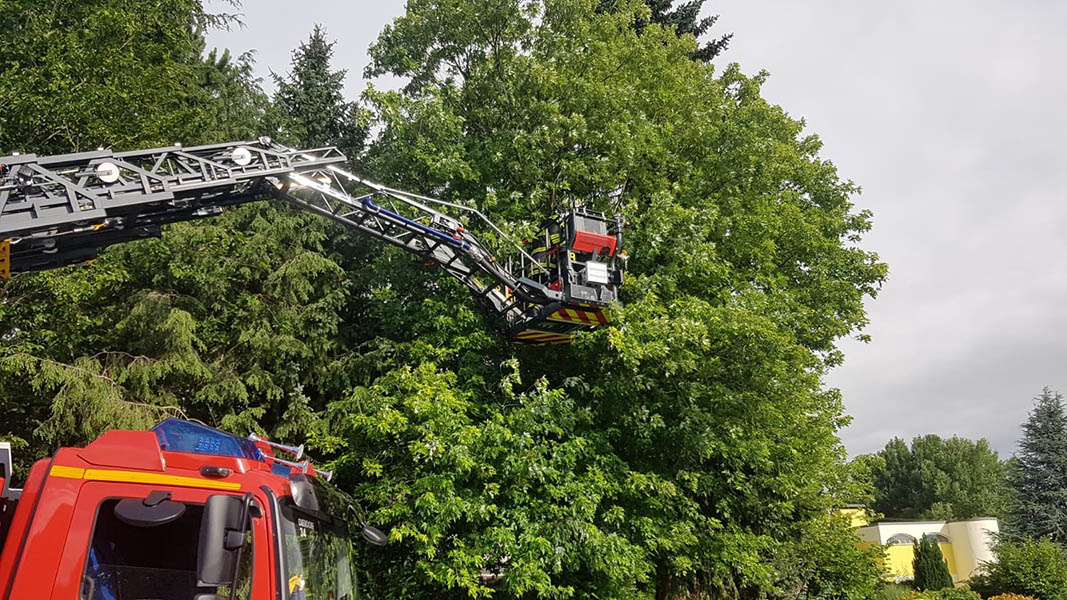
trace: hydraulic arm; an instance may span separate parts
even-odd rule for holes
[[[126,152],[99,151],[55,156],[18,155],[0,158],[0,277],[81,263],[94,259],[100,249],[110,245],[160,235],[163,224],[217,215],[224,207],[273,197],[282,199],[353,229],[399,247],[437,265],[469,288],[492,328],[515,341],[537,344],[569,342],[574,332],[608,323],[603,309],[616,300],[622,280],[620,260],[622,219],[576,208],[549,221],[541,235],[527,249],[510,242],[505,234],[477,210],[377,184],[342,169],[348,159],[334,147],[298,151],[263,138],[253,142],[237,142],[185,148],[177,146]],[[478,238],[495,240],[490,247]]]

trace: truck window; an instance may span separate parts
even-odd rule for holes
[[[200,594],[226,593],[230,590],[197,585],[197,557],[200,526],[203,513],[203,505],[187,504],[184,514],[174,521],[163,525],[140,527],[125,523],[116,517],[114,511],[119,499],[103,501],[98,510],[91,540],[82,587],[82,600],[189,600]],[[252,546],[250,533],[241,559],[239,590],[246,599],[250,588]]]

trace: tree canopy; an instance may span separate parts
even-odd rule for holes
[[[852,535],[827,510],[858,493],[837,432],[847,421],[838,391],[824,387],[823,375],[843,359],[836,340],[857,333],[868,322],[862,301],[875,295],[886,275],[886,266],[860,245],[871,216],[851,204],[858,189],[820,155],[821,141],[759,93],[766,76],[692,60],[698,42],[654,21],[642,2],[619,2],[613,11],[599,11],[596,0],[413,0],[372,46],[370,74],[390,73],[406,81],[402,91],[367,90],[372,137],[358,164],[367,174],[391,184],[477,206],[517,237],[574,201],[626,217],[629,264],[622,305],[612,311],[613,327],[582,336],[570,347],[527,348],[508,345],[487,332],[464,287],[402,253],[287,208],[260,204],[229,211],[218,219],[173,225],[162,238],[115,247],[90,266],[17,278],[2,287],[0,377],[6,407],[19,406],[0,433],[22,437],[36,456],[116,426],[146,426],[164,414],[183,414],[236,431],[267,433],[280,441],[305,441],[337,470],[337,481],[373,510],[370,519],[388,529],[392,544],[367,556],[371,598],[563,597],[670,598],[716,594],[736,598],[868,598],[878,569],[874,553],[833,548]],[[205,95],[150,127],[129,129],[95,113],[83,126],[90,144],[139,145],[185,133],[198,140],[245,124]],[[298,51],[271,110],[299,120],[338,107],[336,71],[329,66],[329,45],[321,31]],[[253,102],[264,98],[246,69],[220,69],[196,54],[198,3],[190,2],[173,19],[173,37],[193,49],[168,67],[202,74],[207,62]],[[37,131],[0,131],[0,138],[34,145],[63,121],[41,116]],[[60,36],[81,22],[47,22]],[[187,127],[198,119],[212,121],[195,138]],[[101,42],[121,46],[121,35]]]
[[[205,61],[202,29],[226,21],[225,16],[208,14],[198,0],[163,0],[151,3],[137,2],[135,7],[121,0],[75,0],[54,5],[30,0],[4,0],[0,14],[0,69],[5,75],[5,83],[0,88],[0,154],[21,151],[45,154],[90,150],[100,146],[123,148],[217,139],[221,135],[247,135],[255,130],[256,112],[253,99],[235,89],[235,83],[248,80],[249,72],[238,63]],[[217,119],[232,102],[241,102],[244,115],[231,114],[224,122]]]
[[[867,461],[872,473],[875,495],[874,510],[892,518],[951,520],[984,517],[1004,518],[1010,505],[1010,495],[1005,482],[1005,466],[984,438],[977,441],[956,437],[944,439],[934,434],[913,438],[910,448],[902,439],[895,438]]]
[[[1009,473],[1009,479],[1015,502],[1007,523],[1006,531],[1012,535],[1049,539],[1062,544],[1067,542],[1067,422],[1062,395],[1046,387],[1038,397],[1023,426],[1023,437]]]
[[[698,40],[708,32],[718,20],[719,15],[700,16],[706,0],[688,0],[675,7],[675,0],[644,0],[649,10],[648,17],[649,21],[674,30],[678,36],[691,35]],[[692,58],[705,62],[711,61],[727,48],[734,34],[730,33],[703,43],[691,54]],[[628,6],[625,2],[621,3],[616,0],[600,0],[599,10],[609,11]],[[644,23],[640,19],[635,21],[639,32]]]
[[[331,69],[334,44],[328,40],[326,30],[317,24],[309,38],[294,51],[290,71],[286,76],[273,75],[277,89],[274,99],[277,115],[276,133],[283,141],[303,147],[317,147],[335,145],[349,156],[357,157],[362,150],[367,133],[367,114],[355,103],[344,100],[343,90],[346,71]]]

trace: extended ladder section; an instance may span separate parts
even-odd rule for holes
[[[436,264],[469,288],[493,329],[513,340],[531,344],[568,343],[575,332],[608,323],[603,309],[616,300],[623,276],[618,262],[622,230],[622,220],[579,208],[552,219],[528,250],[514,243],[481,213],[472,208],[398,190],[363,179],[341,168],[348,160],[334,147],[298,151],[263,138],[253,142],[239,142],[184,148],[180,146],[125,152],[100,151],[54,156],[18,155],[0,158],[0,277],[87,262],[95,258],[99,250],[112,244],[159,236],[164,224],[218,215],[226,206],[275,197],[416,254],[427,264]]]

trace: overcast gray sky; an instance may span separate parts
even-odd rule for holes
[[[771,71],[764,96],[806,122],[825,141],[824,155],[865,190],[856,205],[875,211],[875,228],[863,245],[880,253],[890,266],[890,280],[878,299],[869,303],[871,344],[846,343],[847,362],[830,377],[829,384],[841,388],[854,423],[841,434],[852,454],[877,450],[892,436],[910,437],[926,433],[986,438],[1004,455],[1011,454],[1032,399],[1045,385],[1066,390],[1067,312],[1067,85],[1062,62],[1067,53],[1067,3],[1039,1],[905,0],[893,4],[839,0],[708,0],[706,11],[721,14],[717,30],[736,34],[721,62],[739,62],[746,72]],[[403,1],[245,0],[246,28],[212,35],[211,43],[236,50],[256,49],[261,73],[286,71],[290,53],[318,21],[337,39],[336,64],[350,70],[346,91],[354,99],[362,89],[367,47],[386,23],[403,12]]]

